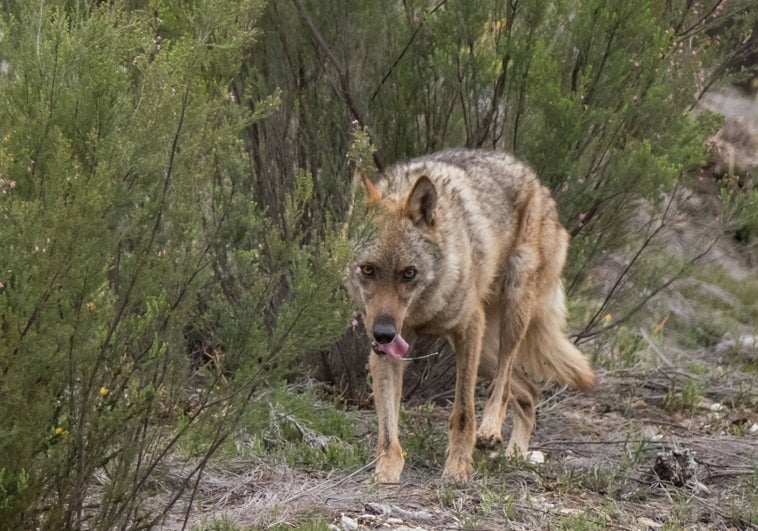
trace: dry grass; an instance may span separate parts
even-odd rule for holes
[[[200,484],[189,519],[190,529],[312,528],[365,529],[392,528],[457,529],[758,529],[758,395],[752,375],[736,372],[701,376],[691,403],[681,402],[673,409],[670,397],[684,392],[693,377],[672,369],[651,369],[602,372],[596,389],[582,395],[561,389],[545,392],[532,447],[548,457],[542,466],[476,453],[476,476],[468,486],[456,487],[439,482],[445,439],[447,407],[429,404],[406,410],[404,440],[418,439],[416,447],[410,442],[408,464],[401,485],[381,486],[373,483],[371,462],[350,472],[325,471],[311,467],[269,462],[260,458],[219,462],[209,468]],[[657,455],[669,449],[690,450],[695,458],[694,476],[679,487],[661,480],[654,470]],[[355,411],[350,414],[358,429],[356,445],[373,445],[373,412]],[[164,524],[165,529],[181,529],[185,519],[179,506]]]

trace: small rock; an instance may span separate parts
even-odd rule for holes
[[[723,353],[731,350],[738,354],[743,355],[749,359],[754,359],[757,354],[758,356],[758,335],[743,335],[736,339],[736,340],[728,336],[713,348],[716,353]]]
[[[685,448],[681,450],[674,450],[658,453],[653,469],[661,480],[672,483],[676,486],[681,487],[693,482],[697,482],[696,474],[697,470],[697,463],[694,458],[694,453],[690,450]]]
[[[750,434],[754,434],[758,432],[758,425],[757,423],[753,423],[755,424],[752,424],[748,430],[748,431]]]
[[[528,451],[527,454],[527,462],[534,464],[544,464],[545,460],[545,455],[540,451]]]
[[[650,425],[648,425],[641,428],[640,432],[640,436],[645,439],[652,441],[656,441],[661,439],[663,437],[659,433],[657,428]]]
[[[744,335],[739,338],[736,343],[739,352],[745,354],[749,354],[758,353],[758,335]]]
[[[719,412],[723,410],[724,410],[724,408],[723,404],[719,403],[714,403],[709,406],[709,410],[713,412]]]
[[[344,531],[354,531],[358,530],[359,526],[358,522],[343,513],[341,516],[340,523],[341,529]]]

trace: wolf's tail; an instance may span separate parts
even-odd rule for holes
[[[519,363],[529,375],[537,380],[547,380],[569,385],[575,388],[583,390],[593,386],[595,379],[595,375],[586,356],[578,350],[574,344],[567,339],[562,330],[565,323],[565,299],[562,286],[559,282],[553,292],[552,296],[548,296],[536,313],[529,325],[520,354]]]

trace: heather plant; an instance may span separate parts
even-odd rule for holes
[[[591,1],[578,6],[573,2],[445,2],[433,11],[407,3],[410,50],[386,73],[395,83],[383,82],[370,108],[378,112],[376,130],[378,148],[405,155],[456,145],[510,150],[528,161],[557,197],[563,221],[574,237],[566,275],[570,295],[580,292],[588,271],[611,251],[622,250],[624,261],[641,262],[656,254],[653,240],[663,219],[641,231],[646,246],[641,257],[634,258],[639,248],[626,244],[640,236],[629,230],[646,200],[662,207],[684,178],[706,162],[708,138],[716,132],[720,120],[704,112],[694,117],[689,112],[703,92],[724,76],[723,65],[744,50],[743,37],[749,34],[755,14],[750,15],[746,2],[707,2],[647,2],[626,4]],[[610,311],[623,314],[640,303],[639,282],[634,282],[635,266],[618,283],[632,290],[615,290],[584,325],[586,334],[602,326],[599,320]],[[406,113],[384,113],[378,109],[391,107],[394,101],[408,102],[417,118],[407,136],[394,134]],[[680,270],[658,270],[660,281],[645,285],[652,293]],[[423,87],[407,86],[405,80],[411,78]]]
[[[0,34],[0,124],[0,384],[0,520],[5,528],[78,529],[151,528],[180,500],[188,512],[194,486],[209,458],[237,428],[237,420],[265,385],[282,377],[296,354],[334,340],[344,323],[333,254],[315,238],[305,237],[300,221],[312,190],[312,175],[302,172],[281,210],[286,226],[274,224],[250,192],[252,179],[242,130],[278,106],[276,94],[263,95],[253,112],[229,90],[254,40],[259,2],[150,2],[150,10],[113,3],[6,3]],[[165,497],[148,500],[171,461],[180,459]]]

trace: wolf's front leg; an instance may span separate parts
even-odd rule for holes
[[[475,398],[476,381],[484,328],[484,312],[479,308],[465,326],[451,334],[449,340],[456,354],[456,384],[454,404],[449,421],[449,441],[443,477],[457,483],[466,483],[473,473],[473,453],[476,429]]]
[[[387,356],[380,356],[373,352],[369,356],[369,367],[372,383],[375,406],[378,418],[378,441],[376,451],[377,461],[375,473],[378,481],[382,483],[398,483],[404,466],[403,451],[399,442],[398,429],[403,380],[403,374],[407,363]]]

